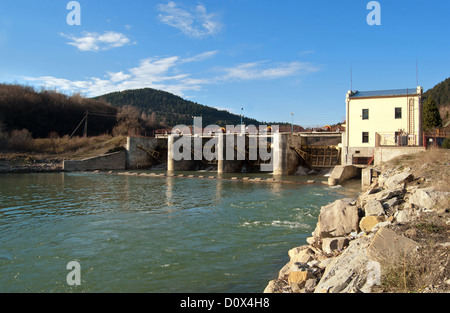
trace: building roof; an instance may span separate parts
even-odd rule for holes
[[[417,88],[409,88],[407,89],[383,90],[377,91],[354,91],[350,97],[351,98],[357,98],[376,97],[380,97],[397,96],[416,95],[417,93]]]

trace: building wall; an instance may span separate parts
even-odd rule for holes
[[[387,138],[391,137],[392,144],[394,144],[394,133],[401,130],[408,132],[409,128],[409,99],[413,99],[414,103],[414,129],[412,134],[417,135],[417,144],[419,144],[420,135],[420,121],[419,96],[410,97],[406,96],[400,97],[360,98],[349,98],[347,121],[348,141],[349,148],[356,147],[367,148],[376,146],[376,133],[386,134]],[[396,119],[395,117],[395,108],[402,108],[402,119]],[[369,109],[369,120],[363,120],[362,115],[363,109]],[[363,144],[362,133],[369,132],[369,142]]]
[[[426,150],[426,148],[422,147],[376,147],[374,150],[374,164],[377,165],[381,164],[383,162],[387,162],[399,156],[419,153],[427,151]]]

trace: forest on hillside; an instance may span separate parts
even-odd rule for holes
[[[28,135],[37,138],[73,136],[83,136],[86,130],[87,136],[96,136],[105,134],[118,135],[126,135],[132,132],[136,134],[153,134],[156,129],[169,129],[177,124],[192,125],[194,116],[203,118],[203,125],[217,124],[221,126],[241,124],[241,116],[189,101],[169,93],[148,88],[114,93],[95,98],[87,98],[77,94],[70,96],[50,90],[36,90],[32,87],[28,86],[5,84],[0,84],[0,133],[4,138],[14,131],[26,131]],[[245,124],[261,125],[258,121],[248,118],[242,118]]]
[[[432,88],[425,92],[423,96],[424,104],[429,100],[434,101],[438,109],[441,119],[440,125],[443,126],[447,125],[450,121],[450,77],[442,82],[436,85]]]
[[[144,113],[148,115],[155,113],[157,120],[168,126],[173,126],[181,124],[186,125],[192,125],[193,121],[193,117],[202,117],[203,125],[209,125],[213,124],[221,126],[232,125],[237,125],[241,123],[240,115],[233,114],[224,110],[220,110],[193,102],[164,91],[147,88],[142,89],[131,90],[116,92],[100,96],[95,98],[119,107],[129,105],[139,108]],[[254,119],[244,117],[243,122],[248,125],[260,125],[261,123]]]
[[[38,92],[34,88],[27,86],[0,84],[0,131],[9,133],[14,130],[19,130],[26,129],[36,138],[44,138],[50,136],[62,136],[72,134],[83,119],[87,111],[94,113],[89,118],[89,134],[93,136],[110,133],[116,124],[116,116],[118,109],[111,105],[101,101],[85,98],[77,94],[70,96],[52,91],[44,90]],[[82,126],[76,135],[82,135],[83,129]]]
[[[424,98],[426,99],[430,97],[432,97],[438,106],[439,107],[450,104],[450,78],[449,78],[444,81],[436,85],[431,89],[430,89],[424,93]]]

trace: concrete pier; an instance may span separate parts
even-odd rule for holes
[[[351,165],[341,165],[339,166],[335,166],[329,178],[328,179],[328,183],[331,187],[332,186],[342,183],[347,180],[358,177],[360,177],[362,169],[359,167]]]
[[[279,133],[274,135],[274,149],[273,160],[274,164],[273,173],[275,175],[290,175],[294,174],[297,170],[301,160],[294,150],[289,147],[302,147],[302,138],[299,134],[283,133]]]

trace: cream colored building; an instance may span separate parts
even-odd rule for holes
[[[342,155],[343,159],[342,164],[368,164],[374,157],[376,147],[416,147],[422,145],[422,127],[421,123],[422,108],[421,99],[423,90],[420,86],[414,89],[408,89],[377,91],[348,91],[346,98],[346,132],[343,139],[344,150]]]

